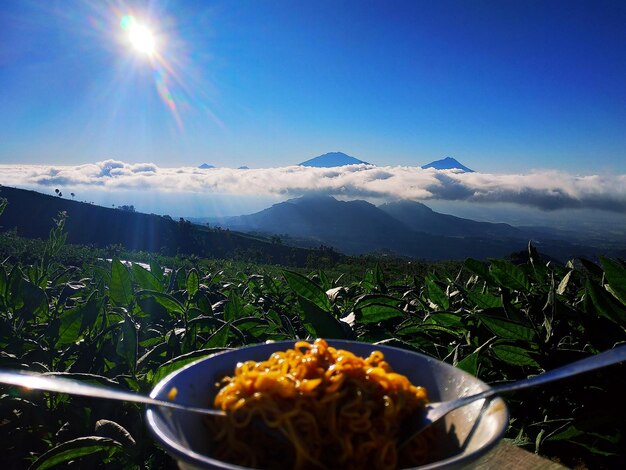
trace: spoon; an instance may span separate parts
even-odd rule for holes
[[[492,386],[487,390],[473,395],[449,401],[428,403],[424,408],[423,412],[415,416],[406,427],[399,440],[400,449],[420,433],[437,421],[452,411],[478,400],[492,397],[499,394],[528,388],[559,380],[593,370],[621,362],[626,360],[626,344],[604,352],[566,365],[523,380]]]
[[[0,371],[0,383],[53,392],[65,393],[67,394],[132,402],[171,408],[197,413],[218,416],[226,416],[225,412],[217,409],[194,406],[151,398],[147,396],[135,393],[97,385],[88,384],[77,380],[36,374],[12,371]]]

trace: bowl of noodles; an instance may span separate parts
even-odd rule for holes
[[[403,427],[429,401],[443,401],[477,393],[489,387],[482,381],[450,365],[418,353],[383,345],[375,345],[351,341],[318,339],[314,341],[291,341],[267,343],[226,351],[198,361],[174,372],[158,383],[150,395],[154,398],[172,400],[191,405],[215,407],[226,412],[226,417],[213,417],[158,407],[148,407],[147,422],[154,437],[177,462],[181,469],[337,469],[459,468],[482,457],[500,441],[508,424],[508,411],[502,399],[480,400],[453,412],[401,448],[397,443]]]

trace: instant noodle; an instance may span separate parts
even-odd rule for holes
[[[397,438],[403,422],[427,403],[426,389],[412,384],[404,375],[394,373],[381,351],[373,351],[367,359],[359,357],[348,351],[331,347],[321,338],[313,343],[298,341],[292,349],[273,353],[266,361],[250,361],[237,364],[234,374],[223,379],[213,405],[229,413],[226,420],[208,420],[216,443],[213,453],[215,458],[244,466],[258,468],[329,469],[359,469],[364,468],[393,469],[401,465],[412,466],[424,463],[429,454],[429,432],[419,436],[399,456]]]

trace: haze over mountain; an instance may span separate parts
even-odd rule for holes
[[[445,157],[445,158],[438,160],[432,162],[421,167],[424,169],[432,168],[440,170],[451,169],[457,169],[470,173],[475,171],[465,166],[452,157]]]
[[[626,251],[622,245],[605,246],[574,243],[558,239],[549,231],[524,230],[505,224],[484,223],[438,213],[419,203],[402,201],[377,206],[365,201],[339,201],[329,196],[308,196],[281,202],[254,214],[210,220],[213,227],[195,226],[182,219],[176,222],[167,216],[142,214],[129,210],[113,209],[4,186],[0,195],[8,199],[9,205],[0,218],[1,230],[17,229],[19,235],[42,238],[47,236],[54,218],[61,210],[68,213],[68,242],[107,246],[119,243],[130,249],[196,253],[200,256],[228,257],[243,253],[257,253],[258,260],[301,265],[313,251],[296,247],[330,246],[343,253],[354,255],[380,253],[429,260],[500,257],[523,250],[529,239],[544,253],[562,261],[578,256],[593,257],[599,253],[611,256],[625,257]],[[259,233],[280,236],[283,243],[269,243],[268,237],[258,237]],[[252,236],[220,229],[215,226],[256,233]]]
[[[377,252],[383,252],[420,259],[450,259],[500,257],[524,249],[530,238],[544,252],[558,259],[565,260],[575,256],[592,256],[598,251],[594,248],[554,239],[544,232],[540,238],[534,238],[532,232],[518,229],[509,225],[480,222],[437,213],[422,204],[407,201],[385,204],[379,207],[365,201],[339,201],[329,196],[306,196],[276,204],[255,214],[217,219],[212,219],[210,223],[240,231],[257,232],[294,237],[300,241],[308,238],[311,245],[322,243],[333,247],[345,253],[355,255]]]
[[[330,152],[308,160],[299,164],[301,166],[306,166],[324,168],[358,164],[369,164],[369,163],[350,156],[341,152]]]

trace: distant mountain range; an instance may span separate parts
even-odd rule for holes
[[[363,164],[370,165],[372,164],[340,152],[330,152],[307,160],[298,164],[300,166],[323,168],[339,167],[349,165]],[[421,168],[426,169],[431,168],[443,170],[448,169],[458,169],[464,172],[474,172],[473,170],[465,166],[452,157],[446,157],[422,166]],[[217,168],[215,166],[207,163],[203,163],[197,167],[203,169]],[[250,169],[246,166],[241,166],[237,169]]]
[[[331,152],[308,160],[299,164],[300,166],[304,166],[324,168],[358,164],[371,164],[341,152]],[[421,167],[424,169],[432,168],[441,170],[452,169],[457,169],[466,172],[474,172],[473,170],[465,166],[452,157],[446,157],[442,159],[434,161]]]
[[[626,257],[624,248],[601,249],[558,239],[544,228],[539,233],[505,224],[485,223],[438,213],[417,202],[401,201],[384,204],[378,207],[365,201],[340,201],[328,196],[310,196],[285,201],[254,214],[209,220],[212,227],[194,225],[184,218],[176,221],[167,216],[134,212],[132,207],[113,209],[16,188],[2,187],[0,193],[10,203],[0,218],[0,230],[15,230],[19,236],[47,239],[53,220],[61,210],[69,215],[66,225],[69,243],[88,244],[103,247],[118,244],[133,250],[158,251],[166,254],[193,253],[202,257],[237,258],[289,265],[304,265],[311,255],[319,252],[304,247],[330,246],[346,254],[357,255],[375,253],[429,260],[500,257],[524,250],[530,238],[541,252],[562,261],[578,256],[594,257],[599,251],[608,256]]]
[[[397,220],[401,221],[414,231],[453,237],[476,237],[526,239],[531,235],[528,230],[524,231],[504,223],[495,223],[481,222],[436,212],[425,205],[415,201],[404,200],[381,205],[377,207]]]
[[[302,166],[317,167],[324,167],[322,168],[359,164],[370,164],[341,152],[330,152],[303,162],[298,165]]]
[[[537,239],[531,230],[523,230],[509,225],[480,222],[438,213],[418,202],[404,201],[384,204],[378,207],[365,201],[340,201],[328,196],[308,196],[282,202],[254,214],[216,219],[205,219],[212,223],[238,231],[289,236],[301,243],[308,241],[310,245],[327,244],[347,254],[356,255],[377,252],[430,260],[474,258],[502,257],[524,249],[530,239],[544,252],[558,259],[565,260],[575,256],[594,256],[597,249],[551,238],[544,233]]]
[[[445,158],[432,162],[421,167],[424,169],[432,168],[440,170],[453,169],[458,169],[464,172],[475,172],[467,167],[463,165],[455,159],[451,157],[445,157]]]

